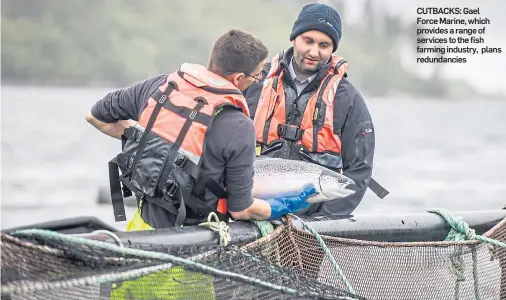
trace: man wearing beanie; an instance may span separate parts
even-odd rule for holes
[[[354,189],[356,193],[346,198],[313,205],[298,215],[344,215],[351,214],[361,201],[368,186],[382,199],[388,192],[371,179],[375,144],[375,136],[373,123],[364,99],[347,78],[347,63],[343,58],[333,54],[337,50],[342,34],[341,16],[332,6],[319,3],[312,3],[304,6],[295,21],[289,38],[293,46],[274,57],[271,63],[266,63],[258,83],[252,85],[245,93],[251,116],[255,124],[257,147],[257,155],[309,161],[342,173],[355,181]]]

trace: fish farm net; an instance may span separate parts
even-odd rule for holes
[[[506,299],[506,249],[500,246],[478,241],[396,242],[377,242],[326,236],[316,237],[308,231],[294,226],[289,222],[254,242],[238,246],[170,247],[153,244],[129,244],[123,248],[110,243],[87,240],[51,232],[44,234],[1,234],[1,267],[2,299],[244,299],[433,299]],[[503,220],[482,236],[501,242],[506,241],[506,221]],[[325,242],[324,248],[318,240]]]
[[[120,248],[114,245],[112,250],[62,239],[60,233],[50,237],[44,236],[15,236],[2,234],[2,277],[2,299],[183,299],[364,299],[318,281],[305,275],[299,270],[280,267],[253,252],[247,252],[234,246],[226,247],[168,247],[138,244],[125,251],[133,252],[127,254],[114,251]],[[147,249],[152,257],[135,252],[141,249]]]

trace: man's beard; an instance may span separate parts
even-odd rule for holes
[[[295,56],[295,63],[296,63],[299,70],[305,73],[310,74],[316,72],[319,68],[321,64],[321,62],[319,61],[314,65],[310,65],[306,66],[304,63],[305,56],[301,56],[301,55],[296,53]]]

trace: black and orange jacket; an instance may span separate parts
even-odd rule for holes
[[[255,120],[257,133],[257,141],[264,155],[311,161],[333,169],[342,169],[345,174],[356,182],[356,193],[348,198],[323,204],[319,209],[320,213],[326,215],[341,215],[351,213],[358,205],[363,197],[371,179],[375,144],[375,135],[373,123],[364,99],[347,78],[347,74],[343,74],[341,79],[337,71],[337,78],[330,79],[329,74],[340,58],[336,56],[328,63],[321,66],[315,79],[298,95],[293,80],[288,73],[288,67],[293,55],[293,48],[288,48],[278,65],[283,74],[276,79],[268,71],[273,70],[272,63],[266,63],[262,72],[263,82],[250,86],[245,92],[250,112],[251,118]],[[318,93],[326,93],[333,88],[334,99],[323,98],[318,102]],[[327,83],[325,90],[321,88],[327,80],[335,80],[337,87]],[[278,83],[273,89],[269,81]],[[279,133],[289,137],[279,139]],[[285,114],[284,125],[280,121]],[[272,114],[270,125],[266,127]],[[280,98],[284,105],[279,105]],[[276,111],[279,115],[274,119]],[[273,122],[280,123],[273,126]]]
[[[221,199],[227,198],[225,189],[213,181],[200,177],[200,169],[205,148],[207,132],[221,107],[232,106],[242,111],[245,115],[249,116],[249,111],[243,94],[227,80],[207,70],[204,66],[184,63],[178,71],[168,75],[165,83],[156,90],[149,98],[146,106],[139,116],[138,124],[125,130],[123,150],[110,164],[111,193],[117,222],[125,217],[122,198],[131,192],[136,195],[140,205],[146,200],[177,216],[175,226],[183,224],[196,223],[201,220],[188,220],[185,208],[191,208],[196,216],[205,217],[212,211],[225,219],[227,212],[224,200],[218,201],[218,207],[210,207],[198,197],[207,189]],[[121,192],[120,181],[123,185],[123,196]],[[122,176],[118,174],[118,166]],[[199,191],[197,196],[194,191]]]

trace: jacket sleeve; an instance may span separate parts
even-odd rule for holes
[[[160,75],[136,83],[131,86],[116,90],[108,94],[94,105],[91,110],[92,115],[99,120],[106,123],[112,123],[121,120],[129,120],[127,119],[137,120],[149,97],[154,90],[164,83],[167,75]]]
[[[366,104],[362,96],[355,90],[353,86],[346,84],[345,88],[338,89],[336,96],[334,118],[335,126],[335,130],[341,133],[343,168],[343,174],[354,180],[356,184],[352,188],[357,192],[346,198],[334,201],[324,203],[319,212],[320,215],[344,215],[351,214],[359,204],[366,192],[372,173],[374,152],[375,148],[375,134],[372,120]],[[344,118],[344,124],[341,120]]]

